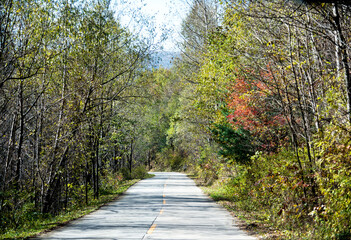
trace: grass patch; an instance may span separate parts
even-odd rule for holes
[[[228,210],[235,219],[236,225],[241,229],[245,231],[250,235],[258,236],[262,239],[287,239],[284,232],[274,226],[270,220],[269,216],[266,210],[261,208],[259,210],[250,199],[242,199],[238,198],[225,186],[216,183],[210,186],[200,186],[204,193],[208,195],[215,201],[222,206]],[[195,182],[200,183],[201,185],[201,180],[195,178]]]
[[[155,176],[155,174],[147,173],[144,178],[144,179],[151,178]]]
[[[64,226],[69,222],[73,220],[77,219],[98,209],[107,203],[117,199],[121,195],[130,187],[140,180],[138,179],[125,181],[117,186],[117,187],[112,189],[108,189],[108,191],[101,191],[101,195],[99,199],[90,199],[88,206],[79,207],[67,209],[67,211],[61,214],[56,216],[46,215],[39,213],[33,212],[32,222],[31,220],[16,229],[8,229],[4,234],[0,235],[0,239],[26,239],[30,237],[34,237],[41,233],[49,231],[58,227]],[[153,177],[152,173],[144,177],[148,178]]]

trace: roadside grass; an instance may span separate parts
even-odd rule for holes
[[[238,200],[231,199],[221,200],[226,198],[224,197],[219,197],[218,189],[210,187],[202,187],[202,190],[218,203],[229,211],[235,219],[237,224],[239,228],[247,232],[251,235],[254,235],[260,239],[278,239],[282,240],[285,239],[289,239],[285,235],[283,231],[275,227],[270,221],[269,215],[267,213],[266,209],[258,209],[251,203],[247,200],[238,201]]]
[[[235,220],[236,224],[239,228],[256,237],[259,239],[271,240],[304,239],[325,239],[311,233],[316,226],[304,224],[304,227],[292,225],[289,219],[280,219],[272,214],[272,209],[268,206],[264,207],[260,204],[250,197],[245,197],[242,195],[235,194],[235,189],[231,189],[226,186],[221,185],[217,182],[211,185],[201,185],[201,179],[199,186],[205,194],[209,195],[212,199],[225,208],[231,213]],[[336,238],[339,239],[350,239],[348,238]]]
[[[235,197],[237,196],[231,190],[225,187],[217,182],[209,185],[204,182],[205,181],[195,174],[189,175],[203,191],[206,194],[219,204],[228,210],[235,219],[236,225],[241,229],[245,231],[250,235],[252,235],[261,239],[279,239],[281,240],[288,239],[285,232],[281,229],[279,229],[271,222],[267,209],[258,208],[249,198],[245,199]]]
[[[21,226],[16,229],[8,229],[5,233],[0,235],[0,239],[26,239],[37,236],[41,233],[49,231],[65,225],[69,222],[73,220],[77,219],[98,209],[108,203],[116,199],[120,196],[130,187],[139,181],[141,179],[125,180],[117,186],[113,188],[103,189],[100,193],[99,199],[90,199],[88,205],[82,206],[72,206],[62,213],[58,215],[54,216],[46,214],[46,215],[36,212],[31,213],[31,216],[27,222]],[[147,174],[144,178],[150,178],[155,176],[151,174]]]

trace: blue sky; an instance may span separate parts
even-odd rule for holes
[[[138,32],[145,37],[154,37],[154,42],[156,46],[163,46],[165,51],[176,51],[176,42],[180,40],[179,35],[182,20],[186,15],[189,5],[186,0],[113,0],[112,5],[116,11],[118,17],[123,25],[129,28],[134,32]],[[167,36],[167,40],[160,42],[163,35]]]

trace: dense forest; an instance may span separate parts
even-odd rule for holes
[[[351,6],[345,2],[334,3],[287,1],[196,0],[189,2],[190,9],[182,24],[180,52],[170,69],[152,67],[154,44],[122,26],[116,18],[108,0],[57,0],[53,1],[35,0],[20,1],[4,0],[0,5],[0,233],[19,228],[34,219],[60,214],[99,198],[100,194],[128,179],[141,178],[150,170],[186,171],[200,178],[214,199],[226,202],[235,210],[245,211],[256,216],[256,221],[280,232],[278,239],[351,239],[351,145],[350,141],[351,121],[351,67],[350,62],[351,20]]]

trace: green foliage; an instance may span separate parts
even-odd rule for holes
[[[149,176],[147,171],[146,166],[142,165],[140,165],[138,166],[133,168],[131,173],[130,170],[130,169],[126,167],[124,167],[120,170],[122,177],[124,180],[141,179],[147,178]]]
[[[316,145],[320,150],[320,155],[317,164],[318,167],[317,178],[322,197],[319,203],[310,214],[314,217],[319,225],[325,229],[325,231],[321,233],[327,237],[332,238],[336,236],[337,239],[349,239],[351,235],[351,171],[350,139],[349,137],[350,129],[339,128],[338,126],[330,125],[323,131],[323,138],[319,139]]]
[[[187,158],[186,153],[181,151],[175,150],[170,149],[172,148],[164,148],[162,152],[158,153],[156,157],[157,166],[160,170],[177,171],[182,171],[186,170]]]
[[[340,53],[338,49],[343,44],[337,45],[330,39],[339,39],[343,34],[350,37],[350,31],[343,27],[350,25],[350,18],[339,15],[327,23],[324,19],[338,11],[347,14],[351,12],[336,5],[315,5],[314,12],[307,6],[299,5],[294,2],[274,1],[228,1],[224,7],[225,13],[222,25],[214,30],[208,37],[205,52],[197,59],[202,59],[191,79],[196,83],[190,87],[194,93],[187,108],[190,120],[204,129],[209,129],[208,138],[216,142],[212,150],[219,151],[221,156],[213,158],[205,151],[207,144],[192,157],[198,160],[196,169],[205,182],[216,176],[220,176],[211,195],[216,199],[233,202],[238,207],[247,211],[263,211],[262,218],[284,231],[288,239],[346,239],[350,238],[350,144],[350,91],[347,87],[351,80],[342,68],[349,64],[349,59],[341,65],[341,59],[349,58],[348,54]],[[337,25],[341,25],[338,33],[327,31]],[[328,56],[327,51],[333,52],[334,56]],[[231,110],[223,114],[225,107]]]
[[[120,189],[123,180],[148,177],[145,165],[163,170],[181,171],[191,170],[200,176],[206,186],[214,183],[215,189],[209,189],[214,200],[228,201],[242,210],[260,212],[262,221],[286,232],[287,237],[293,239],[350,239],[351,220],[350,113],[350,78],[347,73],[349,64],[348,48],[350,37],[350,9],[339,4],[299,5],[292,1],[225,1],[223,19],[219,25],[217,1],[194,1],[182,25],[182,53],[173,69],[147,69],[149,47],[120,25],[110,8],[110,1],[33,1],[29,0],[6,6],[0,18],[3,43],[0,47],[0,137],[0,231],[9,231],[8,237],[32,224],[42,229],[40,222],[60,217],[54,216],[98,202]]]
[[[132,174],[132,178],[135,179],[143,179],[147,177],[148,175],[148,173],[145,166],[144,165],[140,165],[140,166],[134,168]]]
[[[303,173],[299,169],[295,153],[287,149],[282,149],[276,154],[264,154],[259,152],[252,156],[250,165],[240,165],[236,163],[231,166],[230,176],[224,178],[220,178],[211,186],[204,188],[215,201],[227,201],[235,205],[234,212],[239,210],[248,215],[254,216],[252,221],[277,228],[287,237],[293,239],[349,239],[350,235],[349,228],[351,216],[350,207],[350,181],[351,177],[348,169],[344,164],[349,162],[348,158],[349,154],[348,147],[340,146],[345,151],[340,151],[330,138],[322,144],[326,152],[319,161],[318,185],[322,195],[317,200],[312,197],[312,186],[307,179],[303,180]],[[333,129],[333,137],[339,131]],[[335,155],[336,151],[341,154]]]
[[[279,154],[273,155],[265,155],[261,153],[256,153],[251,159],[251,165],[240,165],[236,163],[231,166],[231,176],[225,178],[221,178],[211,187],[205,188],[214,200],[221,201],[228,201],[234,204],[236,209],[250,215],[256,215],[255,221],[260,223],[277,227],[282,231],[286,231],[287,234],[296,237],[295,233],[298,232],[306,234],[305,229],[310,230],[308,222],[310,222],[312,218],[308,215],[312,208],[312,206],[306,198],[303,191],[306,186],[302,183],[298,173],[294,158],[293,152],[286,150],[282,150]],[[289,232],[294,228],[297,232]]]
[[[136,107],[140,102],[130,100],[139,97],[146,97],[147,69],[148,53],[146,44],[119,23],[111,9],[110,1],[44,1],[1,1],[1,36],[6,37],[0,47],[0,104],[2,118],[0,125],[0,214],[1,218],[0,231],[4,232],[8,229],[21,229],[40,214],[42,220],[48,215],[62,214],[72,208],[80,208],[92,202],[99,201],[100,197],[113,192],[120,185],[121,177],[115,175],[122,168],[128,165],[131,159],[131,166],[144,164],[147,152],[136,139],[143,135],[141,121],[130,109],[141,109]],[[145,176],[146,169],[137,168],[135,177],[141,178]],[[17,109],[17,102],[21,102],[21,109]]]
[[[122,194],[131,186],[137,182],[137,180],[125,181],[121,181],[117,180],[118,184],[114,181],[107,184],[103,186],[100,199],[96,199],[90,202],[89,205],[74,205],[62,212],[58,215],[44,214],[37,212],[32,204],[28,204],[22,209],[25,211],[19,212],[20,216],[18,218],[22,221],[15,227],[8,226],[0,232],[0,239],[20,239],[25,238],[32,237],[46,230],[52,229],[58,226],[61,226],[66,224],[70,221],[81,217],[97,209],[101,206],[115,199]],[[5,224],[5,221],[1,222]]]
[[[207,145],[199,147],[199,152],[200,150],[199,156],[198,163],[197,161],[198,168],[195,169],[197,173],[202,180],[204,185],[211,185],[218,177],[221,171],[222,165],[220,161],[218,160],[218,156],[214,150],[210,145]]]
[[[129,180],[132,179],[132,176],[130,171],[129,168],[125,167],[123,167],[120,171],[122,175],[123,179]]]
[[[214,124],[211,131],[215,140],[219,145],[221,149],[219,152],[219,154],[228,159],[228,162],[235,161],[239,163],[250,163],[250,157],[253,155],[254,147],[252,146],[249,131],[243,129],[235,130],[232,127],[228,122],[223,124]]]
[[[248,178],[248,174],[246,169],[240,166],[236,166],[236,171],[235,175],[229,178],[221,179],[216,182],[211,186],[205,188],[212,198],[217,201],[227,201],[239,203],[240,201],[242,209],[248,209],[243,205],[250,199],[248,194],[250,189],[247,186]],[[251,205],[244,205],[249,207],[253,211],[252,207],[256,205],[253,204]]]

